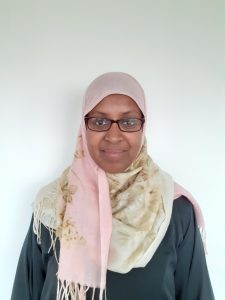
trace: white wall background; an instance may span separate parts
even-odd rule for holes
[[[149,111],[148,129],[147,133],[149,150],[153,158],[179,182],[189,189],[198,200],[203,210],[207,224],[208,264],[216,299],[220,300],[224,299],[223,290],[225,274],[224,210],[225,191],[224,187],[225,167],[225,8],[224,0],[155,1],[151,0],[75,1],[44,1],[13,0],[0,2],[0,143],[0,186],[1,211],[0,226],[1,230],[0,265],[0,299],[9,300],[19,254],[31,217],[31,203],[40,187],[57,177],[71,161],[80,117],[82,96],[87,85],[96,76],[108,71],[122,71],[130,73],[140,81],[146,92]]]

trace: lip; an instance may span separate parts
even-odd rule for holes
[[[121,149],[114,149],[108,148],[110,149],[106,148],[108,149],[102,149],[103,152],[110,153],[121,153],[126,151],[127,150]]]
[[[125,154],[127,150],[123,149],[117,149],[108,148],[104,149],[101,149],[102,154],[108,157],[113,158],[119,158]]]

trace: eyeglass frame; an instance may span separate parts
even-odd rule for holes
[[[110,119],[101,117],[90,117],[86,116],[84,117],[86,128],[87,128],[92,131],[97,132],[106,132],[110,130],[113,123],[117,123],[117,125],[120,131],[128,133],[137,132],[141,130],[142,130],[143,126],[145,122],[145,118],[126,118],[115,120]],[[111,122],[111,123],[108,129],[106,130],[94,130],[90,128],[89,128],[88,124],[88,120],[93,118],[97,119],[95,118],[105,119]],[[121,129],[120,126],[119,122],[123,120],[127,120],[128,119],[132,119],[139,120],[141,121],[141,125],[140,129],[133,131],[126,131]]]

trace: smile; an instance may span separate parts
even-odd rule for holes
[[[119,149],[104,149],[100,151],[102,152],[102,154],[107,157],[110,158],[117,158],[117,159],[121,157],[125,154],[127,150]]]

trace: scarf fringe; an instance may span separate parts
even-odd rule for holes
[[[33,204],[33,231],[37,237],[37,243],[41,245],[41,231],[42,225],[47,229],[50,235],[51,243],[48,250],[48,254],[52,249],[53,251],[57,262],[58,264],[58,258],[56,254],[56,246],[57,237],[55,233],[56,233],[56,226],[55,205],[55,192],[53,196],[52,190],[53,191],[55,190],[51,189],[49,190],[52,192],[48,194],[48,193],[43,196],[43,191],[42,190],[38,193],[36,201]],[[50,185],[46,187],[50,188],[49,187]],[[45,188],[44,191],[46,191]]]
[[[92,295],[91,294],[91,299],[94,300],[96,293],[96,289],[89,286],[83,286],[79,284],[75,284],[67,281],[62,281],[59,279],[58,278],[57,291],[57,295],[56,300],[86,300],[87,293],[89,289],[93,290],[91,291]],[[103,294],[105,295],[104,299],[106,300],[106,290],[100,289],[98,300],[103,300]]]

